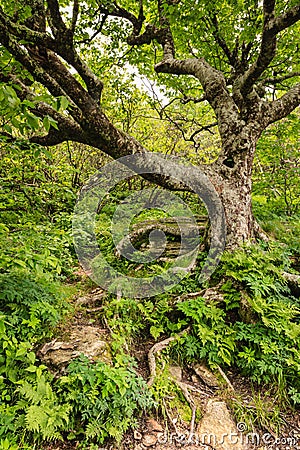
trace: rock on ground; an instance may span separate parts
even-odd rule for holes
[[[230,414],[225,402],[212,399],[210,399],[207,404],[207,408],[203,418],[198,426],[197,433],[198,439],[205,444],[210,444],[215,450],[244,450],[247,448],[244,442],[245,440],[243,434],[238,429]]]
[[[42,347],[39,352],[43,360],[49,364],[49,363],[55,366],[60,366],[65,364],[72,359],[82,354],[94,360],[100,360],[104,362],[110,362],[111,357],[108,343],[103,339],[104,337],[103,333],[100,333],[97,327],[86,325],[76,325],[71,328],[69,336],[65,338],[65,341],[55,339]]]

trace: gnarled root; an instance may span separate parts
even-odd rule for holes
[[[147,383],[147,384],[150,388],[152,386],[155,379],[156,373],[156,363],[155,354],[167,348],[170,343],[175,341],[184,334],[188,332],[190,330],[190,326],[176,335],[168,338],[160,342],[159,342],[152,346],[148,353],[148,360],[150,373],[150,377]]]

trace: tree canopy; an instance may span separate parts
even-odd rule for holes
[[[214,110],[222,138],[226,142],[231,131],[235,134],[240,122],[255,122],[260,124],[258,132],[273,122],[284,117],[299,104],[299,59],[297,54],[298,46],[300,7],[298,1],[229,1],[199,2],[179,1],[123,2],[119,3],[108,1],[64,2],[35,0],[29,4],[25,1],[9,2],[1,1],[0,36],[2,47],[1,81],[10,82],[21,101],[29,100],[33,103],[27,105],[34,116],[56,120],[59,130],[49,126],[49,120],[43,122],[48,134],[33,139],[48,146],[67,139],[86,141],[92,138],[89,128],[94,119],[98,124],[97,145],[113,156],[120,156],[131,151],[132,141],[119,134],[107,119],[101,106],[101,96],[105,96],[105,89],[110,76],[116,76],[116,67],[137,67],[140,72],[153,77],[153,72],[171,75],[155,77],[156,81],[167,85],[169,95],[180,92],[183,102],[194,101],[207,101]],[[44,86],[52,97],[64,99],[59,110],[51,99],[41,98],[41,90],[33,80]],[[177,75],[192,75],[190,79],[181,80]],[[112,92],[116,88],[111,84]]]
[[[159,116],[168,118],[187,137],[183,127],[192,129],[187,139],[197,147],[201,131],[212,131],[217,127],[222,145],[217,157],[202,166],[203,173],[207,174],[221,198],[226,212],[229,243],[237,244],[254,236],[255,227],[251,207],[251,175],[257,140],[269,125],[285,117],[299,105],[300,95],[298,47],[300,4],[294,1],[232,1],[198,2],[167,0],[127,2],[101,1],[72,2],[35,0],[29,4],[23,1],[13,3],[2,1],[0,12],[0,40],[2,47],[1,81],[9,85],[2,89],[3,102],[7,107],[8,120],[12,108],[14,124],[23,130],[26,126],[35,131],[30,140],[35,143],[50,146],[69,140],[90,145],[115,158],[133,154],[141,155],[141,164],[148,165],[142,156],[146,151],[142,142],[114,124],[114,115],[108,115],[109,105],[117,97],[124,98],[126,93],[118,90],[118,80],[122,79],[122,70],[147,75],[156,85],[161,86],[179,120],[168,113],[168,108],[162,107]],[[147,176],[156,183],[171,189],[188,189],[175,182],[171,176]],[[210,113],[210,120],[202,120],[203,110],[195,108],[200,102]],[[192,114],[186,114],[184,106],[192,102],[196,105]],[[16,108],[25,120],[16,119]],[[159,151],[159,140],[154,150]]]

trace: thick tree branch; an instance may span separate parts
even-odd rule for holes
[[[55,38],[58,34],[60,34],[67,31],[67,28],[62,18],[60,11],[58,0],[47,0],[48,5],[49,21],[50,27]]]
[[[46,146],[53,146],[61,143],[67,140],[74,140],[78,142],[86,142],[83,132],[79,125],[67,118],[58,113],[54,110],[47,104],[42,102],[37,102],[33,108],[29,108],[32,113],[39,117],[43,118],[47,116],[51,116],[56,122],[59,128],[58,130],[54,128],[50,128],[49,132],[45,135],[35,135],[30,138],[29,141],[35,143]],[[10,140],[14,141],[16,139],[11,135],[7,135],[10,139]],[[19,98],[25,98],[24,93],[19,93]],[[5,132],[1,132],[1,135],[5,135]],[[13,84],[17,84],[16,79]]]
[[[32,113],[39,117],[43,118],[46,116],[52,117],[56,122],[60,130],[58,130],[51,128],[47,136],[34,136],[31,140],[32,142],[41,143],[43,142],[43,145],[53,145],[75,137],[78,139],[83,135],[83,131],[79,125],[70,117],[60,113],[48,104],[44,102],[36,102],[34,92],[21,80],[15,74],[4,74],[0,71],[0,80],[8,83],[10,82],[19,87],[15,91],[21,101],[30,100],[34,103],[34,106],[29,108]]]
[[[31,17],[28,18],[25,23],[27,27],[32,29],[33,30],[41,32],[45,32],[46,30],[46,13],[43,0],[32,0],[30,3],[31,10],[32,12]]]
[[[84,112],[91,111],[87,109],[89,105],[91,106],[92,99],[75,78],[71,75],[67,69],[59,60],[56,56],[50,54],[48,59],[38,63],[8,34],[0,28],[0,41],[28,71],[33,75],[35,79],[44,85],[48,89],[50,93],[56,97],[63,96],[67,98],[71,106],[70,113],[76,121],[82,120],[82,114],[80,110],[80,105],[84,107]],[[59,68],[62,72],[55,72]],[[94,104],[94,109],[96,108],[96,104]]]
[[[24,68],[28,70],[28,72],[32,74],[36,80],[40,82],[55,96],[67,96],[66,92],[62,88],[55,80],[50,77],[26,51],[23,47],[20,46],[15,38],[7,32],[7,30],[0,25],[0,41],[14,57],[18,61],[22,64]]]
[[[235,94],[238,98],[239,93],[245,98],[251,91],[253,86],[272,61],[276,53],[276,37],[279,32],[289,27],[300,20],[300,4],[297,5],[289,9],[279,16],[275,17],[274,7],[275,9],[275,0],[264,0],[263,6],[264,16],[262,35],[260,50],[257,60],[254,63],[243,75],[236,80],[234,88]]]
[[[284,12],[283,14],[279,16],[274,19],[272,25],[272,29],[273,33],[277,34],[287,28],[291,26],[300,20],[300,3],[298,3],[298,4]]]
[[[264,71],[267,68],[274,57],[276,52],[276,33],[273,32],[270,25],[275,16],[274,10],[275,6],[275,0],[264,0],[263,8],[264,16],[263,26],[260,50],[257,60],[252,65],[244,74],[236,79],[233,88],[235,98],[239,98],[240,94],[244,99],[251,91],[253,86]]]
[[[55,41],[49,34],[44,31],[37,30],[32,27],[26,26],[21,24],[17,24],[8,18],[5,14],[0,5],[0,27],[3,32],[6,31],[7,34],[11,34],[19,39],[26,40],[33,44],[45,46],[52,49],[55,45]]]
[[[73,46],[72,37],[66,39],[66,30],[64,27],[62,35],[60,30],[56,32],[56,39],[54,39],[48,34],[33,30],[21,25],[17,25],[7,18],[0,7],[0,31],[5,37],[6,42],[11,34],[12,35],[19,39],[25,39],[37,46],[36,48],[29,44],[27,47],[29,53],[36,63],[42,63],[47,61],[48,57],[46,50],[49,49],[58,54],[68,63],[72,65],[77,71],[85,83],[89,92],[94,100],[99,101],[103,87],[103,83],[98,78],[82,60],[74,50]],[[19,46],[21,51],[23,49]],[[66,74],[66,69],[64,71]]]
[[[173,36],[171,30],[170,24],[165,14],[164,6],[165,2],[164,0],[158,0],[158,12],[159,16],[160,32],[156,38],[158,42],[162,45],[163,51],[163,55],[164,53],[163,59],[174,58],[175,56],[175,49]]]
[[[285,117],[289,114],[296,108],[300,105],[300,83],[298,83],[288,91],[288,92],[278,99],[274,101],[269,103],[267,109],[267,122],[266,126]]]

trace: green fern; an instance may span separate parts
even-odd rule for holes
[[[26,381],[23,382],[19,389],[19,393],[21,397],[25,397],[25,401],[20,400],[17,404],[17,409],[22,410],[24,415],[25,427],[28,431],[32,432],[35,437],[41,437],[49,440],[62,439],[60,431],[67,430],[69,421],[69,414],[72,407],[68,404],[59,404],[58,399],[49,382],[47,382],[45,377],[43,374],[34,385]]]

